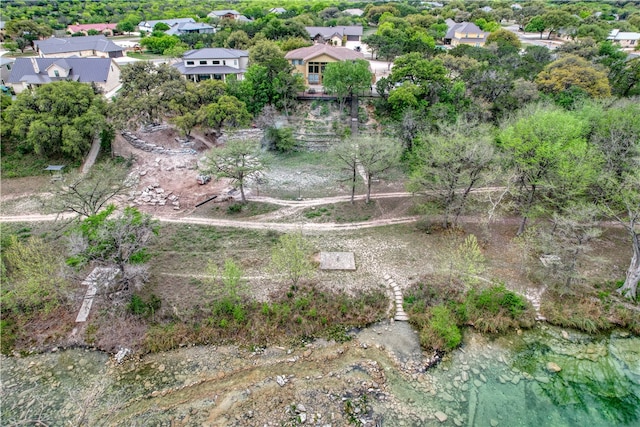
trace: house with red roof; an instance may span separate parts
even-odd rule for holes
[[[91,30],[94,30],[106,36],[112,36],[116,28],[117,24],[115,23],[99,23],[95,24],[79,24],[69,25],[66,30],[72,34],[79,33],[83,33],[86,35],[90,35],[87,33]]]

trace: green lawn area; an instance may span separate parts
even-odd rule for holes
[[[169,57],[161,55],[151,53],[147,51],[143,51],[145,52],[127,52],[127,56],[129,57],[138,59],[143,60],[166,59],[170,58]]]

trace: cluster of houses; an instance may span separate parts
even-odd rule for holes
[[[69,80],[90,83],[107,95],[116,90],[120,84],[120,66],[126,49],[104,36],[114,31],[116,24],[85,24],[69,26],[69,32],[76,33],[94,30],[105,34],[82,37],[54,37],[34,42],[38,57],[13,59],[0,57],[0,76],[2,85],[11,87],[15,93],[40,85],[59,80]],[[305,27],[314,45],[289,51],[285,57],[292,64],[294,73],[301,75],[308,86],[322,85],[322,76],[326,65],[330,62],[365,59],[359,48],[363,33],[362,26],[311,27]],[[246,50],[214,48],[187,51],[181,60],[173,65],[185,78],[196,82],[209,79],[226,80],[231,75],[237,80],[242,80],[249,64],[249,56]],[[476,24],[469,22],[457,23],[450,19],[446,19],[448,30],[444,38],[444,44],[454,47],[459,45],[484,46],[489,33],[481,30]],[[192,17],[139,22],[138,31],[152,32],[161,22],[167,34],[178,35],[193,33],[212,33],[216,31],[211,25],[196,22]],[[630,33],[613,30],[608,38],[624,47],[637,47],[640,33]],[[208,17],[218,19],[229,19],[242,22],[250,20],[235,10],[219,10],[209,13]],[[282,8],[274,8],[269,12],[279,14],[287,12]],[[349,13],[360,14],[361,9],[353,9]]]

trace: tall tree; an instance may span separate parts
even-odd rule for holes
[[[236,127],[243,126],[249,123],[251,117],[244,103],[233,96],[227,95],[222,95],[217,101],[202,107],[198,111],[201,123],[214,130],[217,136],[219,135],[223,126]]]
[[[425,133],[421,135],[414,154],[415,162],[409,186],[413,191],[435,191],[444,209],[443,220],[443,227],[456,226],[459,215],[463,212],[468,196],[473,188],[482,180],[494,156],[494,148],[490,129],[486,126],[479,125],[460,120],[454,125],[444,126],[436,133]],[[455,215],[452,222],[450,222],[451,215]]]
[[[257,142],[249,140],[232,140],[227,142],[224,147],[212,149],[207,158],[206,164],[204,168],[204,172],[214,174],[218,177],[230,178],[240,189],[242,203],[246,203],[246,198],[244,188],[247,179],[259,177],[266,168],[264,156],[261,154],[259,145]]]
[[[26,152],[33,152],[44,157],[62,155],[79,161],[88,151],[94,138],[98,138],[101,132],[110,128],[106,120],[106,104],[103,98],[95,93],[89,85],[83,83],[67,81],[60,81],[41,86],[32,91],[25,91],[19,94],[17,98],[6,110],[4,116],[6,129],[9,129],[9,137],[17,141],[20,148]]]
[[[513,122],[506,125],[498,135],[498,142],[516,173],[517,194],[515,200],[518,212],[523,217],[517,235],[524,233],[528,218],[543,209],[542,200],[551,201],[555,197],[566,201],[572,199],[590,183],[588,177],[593,178],[593,166],[590,162],[586,138],[588,128],[586,122],[577,115],[551,107],[534,106],[521,111]],[[558,190],[558,186],[564,186],[562,191]],[[571,186],[580,184],[578,189]]]
[[[285,276],[291,282],[292,286],[296,286],[302,278],[311,278],[315,272],[311,257],[313,249],[308,240],[300,233],[290,233],[281,236],[272,251],[271,258],[271,269],[276,272]]]
[[[185,89],[186,82],[182,79],[178,70],[166,64],[157,65],[147,61],[133,63],[123,68],[121,74],[122,88],[116,98],[111,111],[117,126],[123,128],[131,124],[141,124],[157,123],[170,108],[170,101]]]
[[[344,107],[345,99],[370,88],[372,82],[371,78],[372,74],[370,70],[368,61],[362,60],[357,60],[353,61],[343,61],[328,63],[323,74],[323,87],[338,97],[341,111]]]
[[[541,91],[553,94],[558,94],[568,91],[573,87],[577,87],[594,98],[604,98],[610,96],[611,91],[606,73],[597,69],[584,59],[575,55],[566,55],[547,65],[541,73],[537,75],[536,82]]]
[[[373,136],[363,136],[357,137],[355,142],[357,146],[357,158],[366,179],[366,184],[367,188],[366,195],[366,203],[370,202],[371,187],[373,179],[378,177],[382,174],[398,164],[402,151],[402,147],[399,142],[388,138],[384,138],[378,135]]]

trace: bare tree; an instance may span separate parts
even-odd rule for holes
[[[349,178],[351,187],[351,204],[354,204],[355,190],[357,180],[358,166],[358,150],[357,143],[353,140],[347,139],[337,143],[331,148],[330,155],[340,166],[345,172],[349,174]]]
[[[401,144],[394,140],[377,136],[362,136],[355,139],[358,161],[362,168],[366,179],[367,192],[366,193],[366,203],[370,203],[371,185],[373,180],[399,163],[402,150]]]
[[[71,211],[76,213],[83,217],[88,217],[96,214],[116,197],[125,194],[136,185],[137,181],[129,176],[128,168],[124,164],[108,161],[94,166],[88,174],[72,173],[65,175],[61,181],[55,182],[53,191],[54,195],[50,202],[51,208],[58,212]]]

